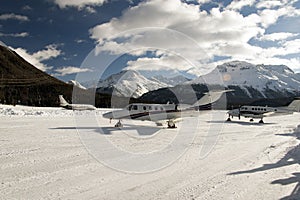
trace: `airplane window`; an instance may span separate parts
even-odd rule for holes
[[[156,108],[155,106],[155,110],[158,110],[157,106]]]
[[[247,107],[244,109],[247,110]]]
[[[266,109],[263,110],[266,111]]]
[[[277,109],[274,110],[277,111]]]
[[[152,110],[152,106],[149,106],[149,110]]]
[[[251,109],[254,110],[254,108]]]
[[[146,106],[143,106],[143,110],[146,110]]]
[[[162,110],[163,110],[163,107],[159,108]]]
[[[138,109],[137,105],[134,105],[133,108],[133,110],[138,110]]]
[[[132,109],[132,105],[131,105],[126,108],[130,111]]]

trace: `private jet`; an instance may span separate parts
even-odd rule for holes
[[[229,117],[228,117],[227,121],[231,121],[231,118],[236,117],[240,118],[238,119],[240,120],[242,116],[246,118],[250,118],[251,123],[255,119],[260,119],[259,123],[264,123],[263,118],[265,117],[281,115],[286,115],[293,114],[293,112],[299,112],[300,110],[300,99],[294,99],[288,106],[284,107],[274,107],[252,106],[248,106],[246,105],[239,108],[228,111],[228,113]]]
[[[111,120],[115,119],[119,120],[115,126],[116,127],[122,127],[121,119],[126,119],[154,121],[158,125],[162,125],[162,122],[167,122],[168,128],[176,128],[175,123],[179,121],[184,117],[195,117],[199,116],[199,107],[208,105],[215,102],[221,97],[223,93],[231,91],[232,90],[224,90],[220,91],[211,91],[206,93],[202,98],[197,101],[192,105],[182,104],[150,104],[138,103],[130,104],[123,109],[119,110],[116,110],[103,114],[103,117]]]
[[[60,105],[62,107],[66,109],[75,110],[94,110],[97,108],[93,106],[94,105],[86,104],[69,104],[63,97],[63,95],[59,95]]]

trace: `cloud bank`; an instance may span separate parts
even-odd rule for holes
[[[229,5],[214,7],[208,11],[202,9],[203,3],[207,3],[207,1],[198,1],[199,4],[191,4],[177,0],[148,0],[126,10],[121,17],[112,19],[106,23],[98,25],[90,29],[90,37],[98,42],[97,53],[108,52],[112,54],[126,53],[141,56],[138,60],[129,62],[127,68],[138,69],[150,64],[151,60],[160,66],[169,66],[199,74],[207,72],[207,66],[211,67],[223,62],[231,60],[243,60],[251,62],[255,64],[263,63],[268,64],[285,64],[294,69],[300,69],[299,55],[295,56],[300,53],[297,47],[299,38],[299,34],[282,31],[267,33],[270,26],[275,26],[279,19],[298,17],[300,16],[300,10],[294,6],[295,0],[289,1],[285,0],[275,1],[252,0],[238,1],[232,1]],[[187,66],[182,62],[174,62],[174,54],[184,58],[193,65]],[[158,55],[153,57],[145,56],[150,48],[156,48],[153,52]],[[258,42],[262,41],[269,41],[274,43],[266,47]],[[245,8],[252,8],[253,11],[246,14],[241,11]],[[191,38],[184,40],[178,38],[181,33],[186,38]],[[194,41],[194,45],[187,45],[186,41]],[[154,28],[163,30],[165,31],[150,31]]]

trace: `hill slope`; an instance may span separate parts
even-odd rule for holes
[[[0,45],[0,103],[11,104],[36,105],[35,106],[58,106],[58,95],[61,94],[65,95],[69,100],[72,93],[73,86],[67,84],[43,72],[30,64],[16,53],[8,48]]]

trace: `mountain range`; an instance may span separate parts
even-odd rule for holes
[[[265,102],[266,99],[289,99],[299,94],[300,84],[300,75],[292,71],[291,69],[284,65],[256,65],[242,61],[232,61],[217,66],[214,70],[207,74],[200,76],[196,79],[190,80],[183,76],[179,76],[171,78],[167,78],[163,76],[156,76],[148,78],[135,71],[122,71],[119,73],[112,75],[106,79],[99,82],[97,90],[98,93],[114,94],[118,96],[139,98],[142,101],[155,101],[166,102],[171,100],[166,97],[171,95],[166,90],[176,90],[180,88],[187,88],[187,86],[192,84],[194,89],[198,88],[200,94],[205,87],[207,89],[213,86],[220,88],[233,88],[235,91],[228,95],[231,102],[235,102],[237,104],[242,104],[243,101],[249,103],[261,100]]]
[[[130,97],[137,98],[150,91],[153,91],[162,88],[171,87],[184,82],[190,80],[182,76],[178,76],[169,78],[162,76],[155,76],[147,78],[140,73],[136,71],[130,70],[125,70],[110,76],[104,80],[100,80],[97,86],[97,93],[113,94],[117,96]]]
[[[132,70],[122,71],[116,74],[111,75],[107,79],[99,81],[97,88],[93,88],[87,89],[76,81],[70,81],[68,84],[53,77],[41,71],[26,61],[13,51],[6,47],[0,45],[0,103],[46,106],[58,106],[58,95],[63,94],[70,103],[73,88],[78,88],[81,93],[88,98],[89,95],[96,90],[95,103],[97,107],[110,107],[110,101],[112,96],[117,97],[121,102],[119,106],[123,106],[128,102],[128,97],[131,102],[151,102],[156,103],[179,102],[174,93],[180,94],[185,97],[187,102],[181,103],[193,103],[188,100],[190,96],[195,94],[199,98],[205,92],[212,88],[219,89],[229,88],[235,90],[227,95],[227,102],[229,107],[245,104],[278,105],[284,105],[294,97],[299,95],[300,83],[300,75],[294,72],[285,65],[256,65],[241,61],[228,62],[217,66],[214,70],[207,74],[192,80],[190,80],[183,76],[173,77],[169,78],[162,76],[145,77],[140,73]]]
[[[185,84],[205,84],[209,85],[214,84],[219,84],[227,87],[232,86],[238,86],[246,92],[250,96],[248,97],[253,97],[251,93],[248,88],[254,89],[260,92],[261,96],[266,98],[269,97],[268,91],[272,90],[277,93],[297,93],[300,88],[300,75],[293,72],[291,69],[284,65],[255,65],[247,62],[239,61],[232,61],[218,66],[210,73],[199,77]]]

